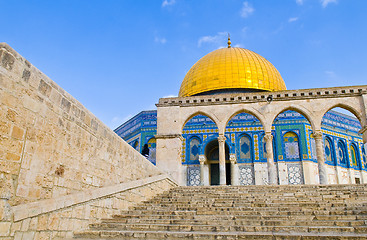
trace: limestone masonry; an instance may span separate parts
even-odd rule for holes
[[[73,230],[85,228],[90,222],[108,216],[142,200],[169,189],[176,184],[131,147],[93,115],[81,104],[6,44],[1,42],[0,47],[0,221],[0,239],[49,239],[53,237],[70,235]]]

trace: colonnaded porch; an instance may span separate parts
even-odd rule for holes
[[[168,173],[182,185],[185,185],[185,171],[181,163],[182,139],[182,129],[186,122],[195,115],[200,114],[210,117],[218,127],[218,156],[219,184],[224,185],[232,179],[226,173],[225,134],[225,128],[231,118],[241,112],[250,113],[259,119],[264,129],[265,134],[267,161],[267,168],[269,176],[269,184],[278,184],[277,168],[274,162],[271,128],[273,121],[279,113],[288,110],[296,111],[302,114],[310,123],[315,140],[317,159],[317,170],[319,174],[319,179],[315,180],[311,178],[305,180],[305,184],[328,184],[327,166],[324,159],[323,136],[321,129],[321,121],[325,113],[337,106],[348,110],[354,114],[360,122],[362,127],[360,132],[363,136],[363,142],[366,147],[367,137],[367,85],[359,86],[315,89],[293,90],[270,92],[235,94],[225,94],[205,96],[199,96],[180,98],[162,98],[157,105],[157,166]],[[205,177],[205,173],[212,173],[205,169],[205,156],[201,156],[202,179],[208,180],[212,177]],[[232,158],[233,165],[228,157],[227,164],[233,166],[236,160]],[[365,171],[361,179],[367,179]],[[233,170],[230,166],[226,168]],[[217,168],[213,164],[213,169]]]

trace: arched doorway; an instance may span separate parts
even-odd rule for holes
[[[272,131],[275,140],[273,143],[274,160],[278,169],[278,178],[279,184],[308,184],[317,182],[319,178],[318,174],[317,177],[312,170],[317,169],[316,156],[314,140],[312,133],[312,128],[310,123],[304,115],[296,110],[285,110],[278,114],[272,124]],[[304,169],[308,170],[305,174]],[[274,153],[274,149],[278,150]]]
[[[205,148],[205,157],[206,157],[209,168],[209,181],[210,185],[219,185],[220,183],[219,162],[219,147],[218,140],[214,139],[208,143]],[[225,155],[226,163],[225,168],[226,166],[226,183],[227,185],[231,185],[231,169],[229,159],[229,148],[227,144],[225,144]]]
[[[209,181],[208,176],[209,176],[208,167],[206,161],[203,169],[199,161],[200,155],[204,155],[204,147],[211,139],[215,140],[218,139],[218,129],[215,123],[212,119],[207,116],[199,114],[190,118],[186,123],[183,128],[182,133],[183,138],[182,153],[182,164],[184,173],[186,176],[186,182],[187,186],[209,185]]]
[[[239,171],[234,174],[233,184],[246,185],[255,185],[255,175],[259,176],[256,184],[265,184],[268,182],[267,163],[267,157],[263,158],[259,153],[259,139],[261,135],[264,135],[263,127],[259,119],[255,116],[246,112],[239,112],[232,116],[229,120],[226,126],[225,133],[230,139],[232,146],[231,152],[235,158],[235,162],[233,171]]]

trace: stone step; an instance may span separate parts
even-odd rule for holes
[[[356,208],[365,207],[364,204],[356,204],[350,205],[352,204],[338,203],[299,203],[295,202],[273,203],[236,203],[226,202],[222,203],[222,202],[218,203],[216,202],[212,203],[208,203],[196,202],[198,203],[178,204],[152,204],[150,203],[139,206],[134,207],[131,209],[139,210],[157,208],[167,208],[171,209],[174,208],[179,209],[202,208],[206,207],[213,208],[217,207],[248,208],[290,208],[313,208],[317,209],[324,208]]]
[[[200,232],[192,232],[158,231],[152,232],[154,231],[88,231],[84,232],[80,232],[75,234],[80,240],[84,240],[101,239],[99,240],[116,239],[133,240],[140,239],[159,240],[166,239],[170,240],[185,239],[200,239],[204,240],[225,239],[257,239],[272,240],[276,239],[293,240],[329,240],[331,239],[336,240],[363,240],[367,239],[367,234],[345,233],[342,234],[330,232],[324,233],[320,233],[310,232],[312,233],[296,232],[283,233],[281,232]]]
[[[367,215],[367,210],[359,209],[347,210],[343,209],[325,210],[301,209],[292,210],[268,209],[264,208],[252,209],[244,209],[238,210],[226,208],[219,208],[215,209],[205,208],[195,209],[163,209],[141,210],[130,210],[122,213],[128,215],[164,215],[277,215],[281,214],[286,215],[339,215],[353,215],[357,214],[362,215]]]
[[[89,226],[93,229],[97,229],[110,228],[112,227],[117,229],[118,225],[139,224],[163,224],[167,225],[171,224],[178,225],[215,225],[238,226],[343,226],[347,227],[364,226],[367,222],[364,220],[356,220],[352,221],[348,220],[316,220],[318,219],[311,220],[307,219],[303,220],[300,219],[296,221],[292,219],[274,219],[263,219],[254,221],[253,219],[243,219],[227,220],[212,218],[207,218],[205,219],[142,219],[120,219],[103,221],[100,223],[92,224]]]
[[[238,193],[234,194],[194,194],[190,193],[186,194],[185,193],[182,193],[169,196],[165,196],[161,199],[172,199],[177,198],[181,195],[185,194],[185,197],[178,200],[182,200],[194,199],[203,200],[209,198],[214,199],[220,199],[224,200],[233,199],[237,200],[238,199],[244,199],[249,200],[254,199],[273,199],[277,200],[286,199],[295,199],[300,200],[304,199],[309,200],[315,199],[322,200],[338,199],[336,200],[363,198],[361,199],[366,199],[367,197],[365,194],[363,196],[347,194],[343,195],[322,195],[322,194],[295,196],[271,195],[272,194],[260,195],[250,195]]]
[[[326,226],[310,225],[309,223],[306,225],[287,225],[278,221],[279,225],[274,222],[270,222],[269,225],[221,225],[209,224],[211,225],[198,224],[192,225],[188,223],[186,224],[173,224],[145,223],[130,223],[126,224],[120,223],[104,223],[96,224],[92,225],[92,229],[101,230],[101,231],[108,230],[117,230],[140,231],[183,231],[188,232],[192,231],[215,232],[231,232],[235,231],[244,232],[312,232],[337,232],[341,233],[348,232],[353,232],[357,231],[360,233],[366,233],[366,226],[333,226],[335,225]]]
[[[221,220],[227,220],[246,219],[253,220],[251,221],[258,220],[270,220],[275,218],[277,219],[297,221],[300,220],[345,220],[351,221],[356,220],[367,220],[367,215],[311,215],[307,215],[301,214],[303,215],[115,215],[111,218],[106,219],[102,219],[102,221],[124,221],[128,219],[142,219],[140,220],[149,219],[155,219],[178,220],[183,219],[192,220],[190,219],[200,220],[209,218],[209,219],[213,218]]]
[[[241,186],[179,187],[142,203],[108,219],[103,219],[98,223],[90,224],[90,230],[74,234],[76,238],[83,239],[367,239],[367,184],[363,185],[347,185],[317,186],[313,185],[291,186]]]

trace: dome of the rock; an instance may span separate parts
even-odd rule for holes
[[[265,91],[273,91],[286,90],[285,84],[280,74],[274,66],[267,60],[258,54],[250,50],[236,47],[232,48],[229,47],[216,50],[202,57],[187,73],[181,85],[179,93],[180,97],[218,93],[231,93],[242,92]]]

